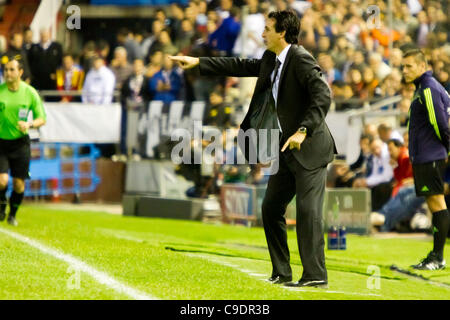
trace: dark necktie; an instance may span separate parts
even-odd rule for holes
[[[280,60],[277,57],[276,59],[276,63],[274,69],[274,75],[273,80],[271,83],[270,92],[269,104],[273,107],[270,109],[275,110],[276,106],[275,100],[273,94],[273,87],[276,81],[279,68],[281,64]]]
[[[276,80],[279,69],[279,68],[281,64],[280,60],[277,57],[276,59],[276,63],[274,69],[275,71],[273,80],[271,84],[271,89],[273,89],[274,84]]]

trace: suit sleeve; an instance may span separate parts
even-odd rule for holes
[[[331,102],[331,92],[329,87],[323,76],[321,69],[315,62],[312,56],[302,56],[303,59],[297,65],[297,73],[301,83],[306,89],[309,95],[310,104],[303,119],[299,124],[299,128],[303,126],[307,128],[307,135],[310,136],[314,131],[324,120],[329,110]]]
[[[228,57],[200,57],[200,61],[199,66],[200,75],[209,76],[222,76],[245,77],[257,77],[259,74],[261,60],[257,59],[244,59]]]
[[[444,99],[447,97],[442,97],[439,91],[432,87],[428,87],[423,90],[423,95],[426,108],[428,112],[429,120],[434,130],[436,135],[445,147],[448,153],[449,150],[450,136],[448,122],[449,119],[447,111],[448,106],[448,99]],[[444,103],[445,100],[447,103]]]

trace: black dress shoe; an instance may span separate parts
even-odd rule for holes
[[[14,219],[16,218],[12,216],[8,216],[7,222],[8,224],[13,226],[16,227],[18,226],[18,223],[16,219]]]
[[[290,277],[272,276],[272,277],[268,279],[268,281],[274,284],[282,284],[287,283],[292,281],[292,278]]]
[[[327,281],[323,280],[300,280],[297,282],[291,282],[284,284],[285,286],[290,287],[313,287],[326,289],[328,288],[328,284]]]

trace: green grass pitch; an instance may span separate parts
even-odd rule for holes
[[[409,269],[409,265],[416,263],[427,254],[432,245],[431,239],[382,239],[364,236],[348,235],[346,251],[326,251],[329,285],[329,289],[291,289],[269,283],[265,280],[270,276],[271,265],[262,228],[248,228],[239,226],[213,225],[190,221],[126,217],[99,212],[67,211],[45,208],[38,205],[28,204],[21,208],[18,215],[19,226],[15,229],[4,222],[0,224],[0,299],[132,299],[137,298],[125,290],[119,290],[111,282],[115,281],[130,290],[134,290],[154,299],[213,300],[231,299],[238,300],[370,299],[450,299],[450,270],[420,272]],[[102,282],[98,275],[78,269],[60,257],[41,250],[26,241],[32,241],[61,254],[72,257],[96,271],[108,276],[109,282]],[[300,277],[302,269],[297,249],[295,231],[289,231],[288,236],[295,282]],[[413,272],[413,276],[390,270],[392,264]],[[450,249],[447,243],[445,259],[450,262]]]

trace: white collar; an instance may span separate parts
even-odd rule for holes
[[[283,64],[286,58],[288,52],[291,46],[291,44],[290,44],[284,48],[277,58],[281,63],[282,64]]]

